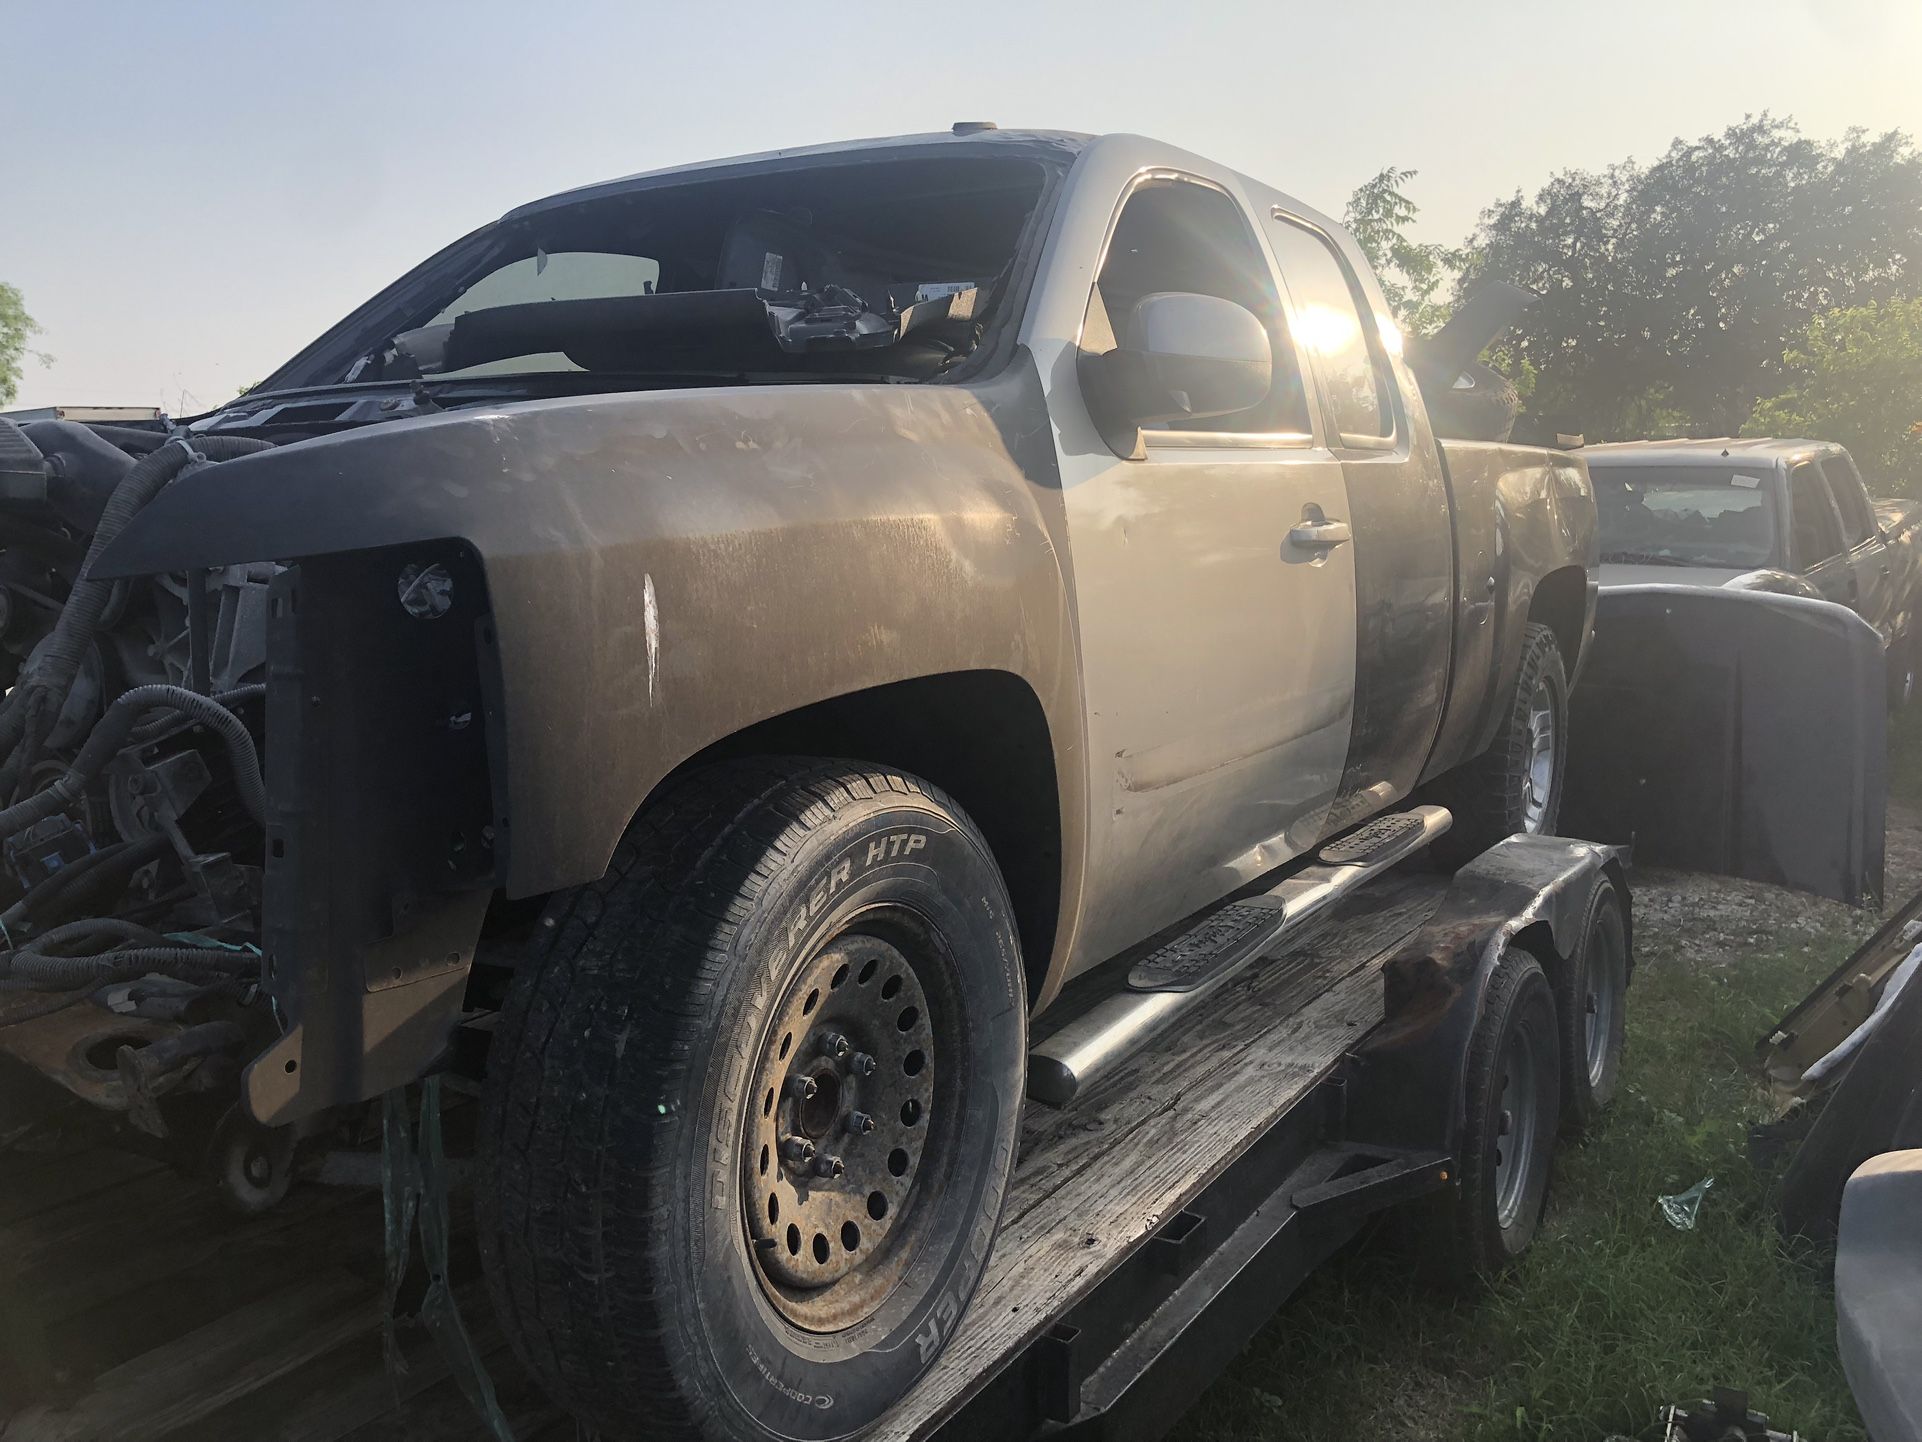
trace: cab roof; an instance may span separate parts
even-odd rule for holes
[[[688,178],[720,179],[757,172],[786,169],[841,157],[851,160],[900,159],[948,154],[996,158],[1048,152],[1069,161],[1096,137],[1080,132],[1036,130],[964,129],[962,133],[942,132],[874,138],[781,149],[730,158],[702,161],[642,172],[567,190],[513,208],[501,219],[511,221],[553,209],[632,191],[641,191]]]

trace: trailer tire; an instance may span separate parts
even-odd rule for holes
[[[1437,860],[1456,868],[1505,838],[1518,833],[1553,834],[1563,797],[1568,733],[1568,685],[1556,634],[1545,624],[1531,622],[1526,625],[1516,683],[1490,747],[1443,778],[1434,789],[1437,800],[1451,809],[1453,826],[1433,847]]]
[[[1504,954],[1489,982],[1470,1042],[1464,1094],[1464,1124],[1454,1184],[1430,1200],[1420,1255],[1443,1282],[1459,1283],[1496,1276],[1524,1253],[1534,1239],[1545,1205],[1559,1120],[1560,1075],[1557,1014],[1550,985],[1538,960],[1514,946]]]
[[[1597,1122],[1618,1088],[1625,1045],[1626,998],[1632,966],[1626,910],[1616,883],[1604,875],[1592,892],[1577,946],[1566,964],[1556,968],[1554,987],[1560,1034],[1563,1126],[1576,1133]]]
[[[603,880],[556,898],[510,991],[489,1056],[476,1195],[482,1252],[493,1302],[515,1351],[557,1402],[601,1436],[694,1439],[842,1438],[870,1424],[915,1382],[950,1337],[988,1257],[1013,1163],[1026,1054],[1026,999],[1012,906],[986,841],[950,798],[913,777],[852,762],[753,760],[719,765],[672,782],[627,831]]]

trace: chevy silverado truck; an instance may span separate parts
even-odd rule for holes
[[[800,150],[635,176],[524,205],[420,264],[232,403],[177,426],[0,425],[7,698],[0,705],[0,832],[5,858],[0,1053],[211,1174],[239,1206],[269,1206],[286,1187],[294,1147],[369,1100],[486,1050],[478,1206],[491,1293],[507,1334],[553,1396],[604,1436],[819,1439],[860,1433],[933,1363],[993,1245],[1026,1083],[1059,1104],[1276,923],[1431,839],[1458,856],[1555,824],[1565,763],[1567,694],[1593,623],[1595,502],[1578,456],[1435,433],[1487,337],[1452,333],[1406,349],[1358,246],[1327,216],[1225,167],[1151,140],[958,127],[954,133]],[[1030,1055],[1029,1029],[1073,977],[1106,997]],[[1154,950],[1158,938],[1207,912],[1207,956]]]
[[[1922,654],[1918,654],[1917,604],[1922,603],[1922,556],[1918,556],[1915,529],[1922,512],[1913,501],[1872,499],[1852,458],[1841,445],[1807,440],[1760,438],[1628,442],[1593,446],[1583,451],[1596,487],[1602,527],[1602,585],[1691,584],[1809,596],[1847,606],[1875,628],[1887,653],[1890,704],[1903,707],[1914,697]]]

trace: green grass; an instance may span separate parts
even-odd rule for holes
[[[1363,1244],[1315,1275],[1189,1416],[1179,1435],[1215,1439],[1536,1439],[1575,1442],[1618,1434],[1653,1437],[1658,1406],[1704,1395],[1716,1384],[1744,1387],[1778,1423],[1831,1442],[1862,1436],[1835,1354],[1828,1256],[1778,1239],[1768,1199],[1771,1177],[1748,1159],[1747,1128],[1769,1114],[1753,1062],[1754,1039],[1849,951],[1850,938],[1839,931],[1725,968],[1698,966],[1649,939],[1632,990],[1625,1086],[1604,1124],[1583,1142],[1564,1144],[1545,1230],[1522,1265],[1494,1287],[1450,1298],[1411,1286],[1404,1261],[1389,1247]],[[1662,1218],[1656,1200],[1706,1177],[1716,1178],[1693,1231],[1677,1231]]]

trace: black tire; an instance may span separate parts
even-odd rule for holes
[[[1470,1043],[1465,1094],[1465,1121],[1454,1184],[1431,1199],[1425,1221],[1421,1259],[1440,1280],[1458,1283],[1496,1276],[1523,1254],[1534,1239],[1546,1201],[1559,1118],[1560,1077],[1557,1014],[1549,983],[1539,963],[1523,950],[1510,949],[1491,978]]]
[[[1450,808],[1454,825],[1433,847],[1437,860],[1456,867],[1516,833],[1553,834],[1564,792],[1568,733],[1568,686],[1558,642],[1551,628],[1532,621],[1525,628],[1517,680],[1490,747],[1442,779],[1433,789],[1436,800]],[[1545,707],[1549,727],[1549,762],[1545,779],[1537,768],[1537,712]],[[1536,790],[1545,783],[1548,795],[1537,802]]]
[[[952,801],[919,780],[849,762],[759,760],[726,764],[677,781],[630,827],[604,879],[558,899],[542,922],[543,937],[511,986],[489,1057],[477,1197],[483,1254],[494,1303],[515,1350],[558,1403],[605,1437],[838,1439],[872,1422],[920,1376],[948,1338],[987,1261],[1013,1161],[1026,1052],[1026,1001],[1011,904],[985,841]],[[859,1205],[879,1210],[794,1244],[795,1215],[832,1217]],[[760,1149],[771,1125],[797,1127],[787,1161]],[[861,1105],[907,1097],[863,1134]],[[771,1245],[758,1233],[766,1195],[783,1215]],[[832,1146],[846,1175],[820,1177]],[[766,1087],[785,1067],[796,1083]]]
[[[1619,1085],[1624,1051],[1627,993],[1632,967],[1628,922],[1620,891],[1613,881],[1603,876],[1592,893],[1577,947],[1566,965],[1557,969],[1554,984],[1561,1050],[1562,1119],[1565,1129],[1578,1132],[1596,1122],[1613,1098]]]

